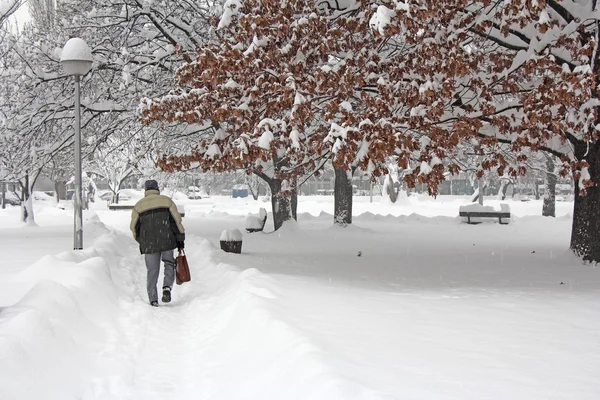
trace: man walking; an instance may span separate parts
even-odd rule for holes
[[[139,244],[140,252],[145,255],[145,261],[147,269],[147,289],[149,301],[152,306],[158,307],[157,285],[160,269],[160,260],[164,262],[164,274],[162,302],[166,303],[171,302],[171,292],[175,278],[175,271],[176,265],[173,253],[174,248],[183,249],[185,237],[184,228],[181,222],[181,217],[173,201],[168,197],[160,194],[157,181],[153,180],[147,180],[144,185],[145,191],[145,197],[138,201],[132,211],[130,228],[135,239]]]

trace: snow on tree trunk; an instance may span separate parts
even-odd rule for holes
[[[22,212],[22,221],[28,225],[36,225],[35,222],[32,199],[32,193],[33,189],[31,184],[30,186],[30,178],[28,173],[25,178],[25,183],[22,187],[22,197],[23,201],[21,206]]]
[[[574,253],[585,261],[596,263],[600,262],[600,240],[598,240],[598,232],[600,232],[600,193],[598,185],[600,181],[600,143],[593,144],[589,143],[589,149],[585,143],[580,146],[576,146],[576,159],[588,161],[589,167],[588,171],[591,181],[595,183],[593,186],[586,188],[586,195],[578,195],[581,188],[579,180],[575,179],[575,198],[571,239],[570,247]]]
[[[475,191],[471,200],[472,203],[477,202],[481,205],[483,205],[483,194],[484,186],[481,179],[477,179],[477,187]]]
[[[383,199],[387,198],[392,203],[396,203],[398,196],[400,186],[395,187],[395,183],[391,176],[392,175],[387,174],[385,178],[382,190],[382,195]]]
[[[268,183],[271,190],[271,197],[274,229],[277,230],[287,221],[292,219],[292,198],[281,194],[282,181],[277,179],[271,179]]]
[[[334,223],[341,226],[346,226],[352,223],[352,204],[353,200],[351,172],[342,168],[335,168],[334,205]]]
[[[392,178],[388,175],[387,178],[387,186],[386,184],[387,193],[389,197],[391,202],[394,203],[396,202],[397,198],[398,191],[394,188],[394,183]]]
[[[505,200],[507,195],[507,191],[509,186],[511,183],[510,179],[502,178],[501,177],[500,184],[501,182],[500,188],[498,192],[497,199],[500,200]]]
[[[542,216],[555,217],[555,211],[556,189],[557,178],[555,172],[555,164],[552,156],[546,155],[546,166],[545,187],[543,201]]]
[[[111,202],[118,205],[119,201],[120,189],[122,181],[121,182],[109,183],[109,187],[113,194],[112,197]]]
[[[24,201],[23,205],[24,209],[24,218],[23,222],[24,222],[28,225],[36,225],[35,220],[33,208],[33,203],[32,201],[33,199],[31,194],[29,194],[28,198]]]

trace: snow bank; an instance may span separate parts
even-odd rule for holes
[[[95,376],[106,374],[110,367],[102,361],[101,353],[116,330],[116,319],[119,315],[119,292],[111,276],[111,268],[121,248],[116,234],[107,230],[97,218],[86,221],[87,236],[95,236],[96,248],[78,252],[72,251],[44,257],[23,271],[7,276],[2,283],[10,285],[14,290],[13,298],[3,297],[3,301],[16,302],[0,304],[3,308],[0,317],[0,399],[78,399],[84,396]]]
[[[314,342],[303,335],[301,330],[284,322],[282,311],[277,305],[278,300],[284,293],[276,280],[254,268],[243,270],[225,262],[229,259],[227,253],[215,252],[206,240],[202,253],[207,256],[202,262],[203,268],[192,272],[192,276],[198,276],[203,283],[202,291],[211,307],[204,311],[207,320],[202,323],[212,328],[211,344],[201,356],[208,367],[202,373],[212,385],[211,397],[221,399],[304,399],[367,398],[376,400],[383,397],[354,381],[338,373],[321,348]]]

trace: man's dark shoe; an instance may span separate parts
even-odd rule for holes
[[[156,301],[152,301],[151,300],[150,305],[154,307],[158,307],[159,305],[158,301],[154,300]]]
[[[171,288],[167,287],[164,287],[163,290],[162,302],[165,303],[169,303],[171,300]]]

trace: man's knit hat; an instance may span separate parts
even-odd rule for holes
[[[156,180],[147,180],[144,185],[145,190],[159,190],[158,183]]]

